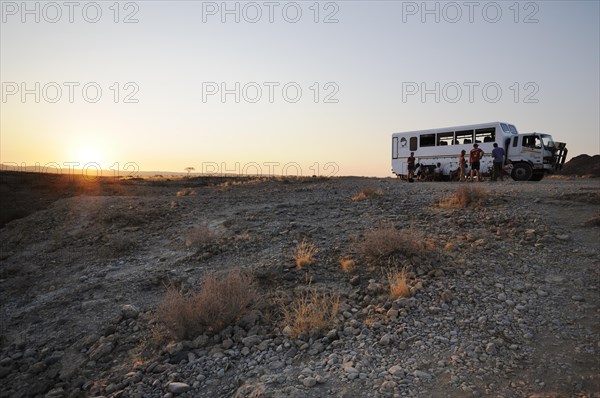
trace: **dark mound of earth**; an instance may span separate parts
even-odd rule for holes
[[[600,177],[600,155],[590,156],[586,154],[583,154],[570,159],[567,163],[565,163],[562,169],[558,174],[562,175],[575,176],[573,175],[585,176]]]

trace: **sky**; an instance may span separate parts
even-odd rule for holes
[[[137,171],[183,171],[187,166],[206,173],[391,176],[391,133],[497,121],[515,124],[520,132],[544,132],[567,144],[570,156],[600,153],[600,1],[467,1],[449,2],[373,1],[310,1],[204,1],[105,1],[41,2],[1,1],[0,78],[3,87],[0,108],[0,163],[33,166],[37,164],[82,168],[91,163],[126,174]]]

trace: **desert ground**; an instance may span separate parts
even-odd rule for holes
[[[391,178],[283,178],[97,179],[90,181],[78,177],[6,172],[0,174],[2,201],[0,276],[0,397],[560,397],[600,397],[600,179],[545,179],[540,182],[408,182]],[[196,315],[206,313],[214,300],[243,302],[227,319],[223,307],[207,322],[191,322]]]

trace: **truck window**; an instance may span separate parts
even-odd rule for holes
[[[416,151],[417,149],[417,137],[411,137],[410,140],[410,151]]]
[[[435,134],[422,134],[424,135],[420,135],[420,144],[419,142],[420,147],[424,147],[435,146]]]
[[[392,157],[393,159],[397,159],[398,157],[398,137],[393,137],[392,144]]]
[[[510,134],[511,132],[507,124],[503,123],[501,123],[501,127],[502,129],[505,133],[509,133]]]
[[[493,126],[492,128],[488,128],[476,129],[475,132],[475,142],[477,143],[488,142],[495,142],[495,129]]]
[[[441,133],[437,133],[437,145],[452,145],[454,140],[454,133],[452,132],[445,132]]]
[[[537,136],[524,136],[523,139],[522,143],[523,147],[527,147],[532,148],[541,149],[542,145],[541,139]]]
[[[458,144],[468,144],[473,143],[473,130],[465,130],[463,131],[456,131],[456,140]]]
[[[510,131],[512,134],[517,135],[518,135],[518,132],[515,126],[513,125],[509,125]]]
[[[518,146],[518,137],[514,137],[513,140],[513,145],[511,146],[516,147]]]

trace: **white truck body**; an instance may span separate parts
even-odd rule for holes
[[[494,142],[505,151],[505,163],[509,162],[513,166],[511,175],[513,179],[520,181],[540,181],[545,174],[561,168],[565,160],[567,151],[565,143],[555,143],[551,135],[542,133],[532,133],[520,134],[514,125],[502,122],[485,123],[397,133],[392,134],[392,172],[398,176],[405,178],[408,174],[407,159],[412,151],[421,170],[432,171],[439,162],[442,174],[447,179],[455,179],[458,173],[459,164],[458,160],[461,150],[465,149],[467,160],[474,143],[478,143],[479,147],[485,154],[480,162],[480,173],[485,174],[491,173],[493,162],[491,154]]]

